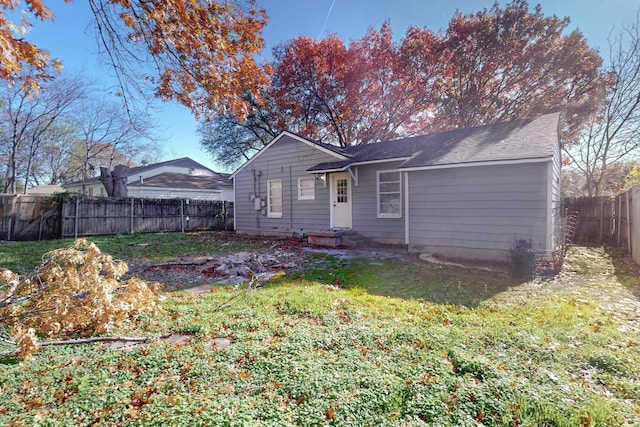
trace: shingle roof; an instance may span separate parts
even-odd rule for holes
[[[315,145],[322,147],[339,155],[344,156],[350,157],[350,155],[345,152],[345,148],[335,145],[326,143],[306,137],[299,134],[292,132],[288,131],[286,132],[297,137],[305,140]]]
[[[147,187],[170,188],[195,189],[210,190],[214,189],[231,188],[232,186],[227,174],[216,174],[216,176],[209,176],[191,175],[176,173],[163,173],[143,179],[142,182],[138,181],[130,182],[127,187]]]
[[[318,171],[328,171],[343,170],[345,169],[354,162],[351,158],[350,160],[346,160],[331,162],[327,162],[318,164],[308,169],[309,172]]]
[[[559,113],[552,113],[533,118],[470,128],[460,129],[439,133],[342,148],[343,153],[352,158],[346,161],[322,163],[311,167],[309,171],[345,169],[352,164],[382,160],[402,160],[399,169],[435,166],[467,164],[480,162],[539,159],[553,156],[558,137]]]
[[[186,168],[195,167],[201,169],[205,169],[214,172],[210,169],[188,157],[181,158],[140,166],[132,167],[128,169],[128,176],[134,176],[149,170],[151,170],[165,166],[188,167]],[[85,180],[67,183],[64,185],[76,185],[97,183],[101,181],[99,177],[93,177]]]

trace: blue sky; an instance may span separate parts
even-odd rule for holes
[[[492,7],[493,0],[258,0],[258,6],[266,10],[270,20],[263,33],[267,46],[263,54],[266,59],[270,58],[271,49],[278,44],[301,34],[313,37],[322,37],[336,32],[344,41],[361,37],[371,25],[378,29],[387,18],[396,36],[401,37],[408,26],[426,27],[435,31],[445,27],[456,9],[465,14]],[[49,0],[48,4],[54,9],[55,23],[35,22],[33,30],[26,37],[49,51],[52,56],[62,60],[65,65],[65,73],[80,73],[108,92],[113,83],[106,65],[100,64],[97,57],[95,40],[87,31],[91,17],[88,4],[83,0],[75,0],[71,5],[58,0]],[[571,19],[570,30],[580,29],[591,47],[598,48],[604,57],[607,50],[607,37],[612,29],[635,22],[636,13],[640,7],[638,0],[542,0],[529,2],[530,7],[540,2],[544,16],[554,15]],[[160,104],[161,109],[155,117],[163,129],[165,159],[188,156],[214,169],[221,170],[200,147],[195,120],[187,109],[175,104]]]

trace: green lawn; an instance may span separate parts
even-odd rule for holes
[[[374,259],[360,258],[353,260],[340,259],[334,256],[325,256],[318,264],[312,264],[302,273],[293,275],[293,279],[304,279],[316,282],[335,285],[349,289],[360,289],[370,294],[405,299],[423,299],[433,303],[452,304],[467,306],[474,306],[496,294],[518,285],[521,281],[501,271],[491,272],[474,269],[463,269],[444,266],[435,266],[419,261],[416,256],[387,259]]]
[[[254,241],[237,237],[231,233],[221,232],[203,232],[201,233],[157,233],[91,237],[87,239],[94,243],[104,252],[110,254],[115,258],[129,260],[143,258],[150,260],[161,260],[172,257],[200,254],[214,254],[224,251],[228,252],[239,251],[257,245]],[[47,252],[61,247],[70,246],[75,239],[59,239],[50,241],[30,242],[17,242],[13,241],[0,243],[0,268],[5,268],[18,272],[31,270],[40,264],[42,256]]]
[[[286,276],[258,289],[221,287],[208,294],[192,295],[182,292],[162,294],[164,310],[158,315],[141,317],[112,333],[132,336],[184,333],[191,339],[181,346],[162,340],[126,350],[106,350],[99,344],[44,349],[26,361],[8,357],[0,360],[0,425],[146,425],[244,425],[473,426],[603,426],[640,425],[640,344],[638,316],[613,313],[604,296],[615,296],[611,304],[629,300],[630,307],[638,303],[636,271],[619,257],[610,259],[601,250],[586,249],[571,256],[565,273],[555,280],[520,283],[500,274],[422,265],[412,258],[377,261],[310,257],[306,271]],[[160,255],[166,245],[194,253],[247,249],[248,241],[235,242],[202,234],[143,236],[156,245],[152,256],[175,256],[178,249]],[[128,246],[129,237],[116,236],[97,243],[103,250],[121,258],[150,256],[149,247]],[[210,347],[212,338],[227,337],[232,344],[223,350]],[[31,253],[38,259],[48,248],[31,243]]]

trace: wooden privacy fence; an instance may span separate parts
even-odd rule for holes
[[[42,197],[14,195],[12,196],[0,196],[0,238],[8,240],[31,240],[99,235],[123,234],[137,232],[143,233],[154,232],[176,232],[214,230],[233,230],[233,202],[177,199],[112,199],[84,197],[73,197],[60,200]]]
[[[594,197],[565,198],[564,202],[565,212],[567,215],[575,213],[577,216],[573,239],[574,243],[584,243],[609,241],[613,231],[615,210],[614,212],[614,199],[608,196]]]
[[[54,203],[52,199],[40,196],[18,195],[9,195],[5,196],[0,196],[0,239],[11,240],[46,240],[60,237],[60,223],[61,205]]]
[[[595,197],[571,198],[565,199],[565,209],[567,213],[575,212],[577,216],[577,221],[574,239],[575,243],[606,243],[624,247],[632,256],[635,262],[640,264],[640,188],[633,188],[613,198],[609,196]]]

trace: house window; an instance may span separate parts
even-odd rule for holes
[[[315,178],[313,177],[298,178],[298,200],[315,200]]]
[[[348,179],[346,178],[336,178],[336,203],[349,203],[348,196],[349,198],[348,192],[349,194]]]
[[[378,210],[377,214],[379,218],[401,218],[402,214],[401,176],[399,171],[379,171],[377,174],[377,180]]]
[[[267,216],[270,217],[278,218],[282,217],[282,180],[267,180]]]

